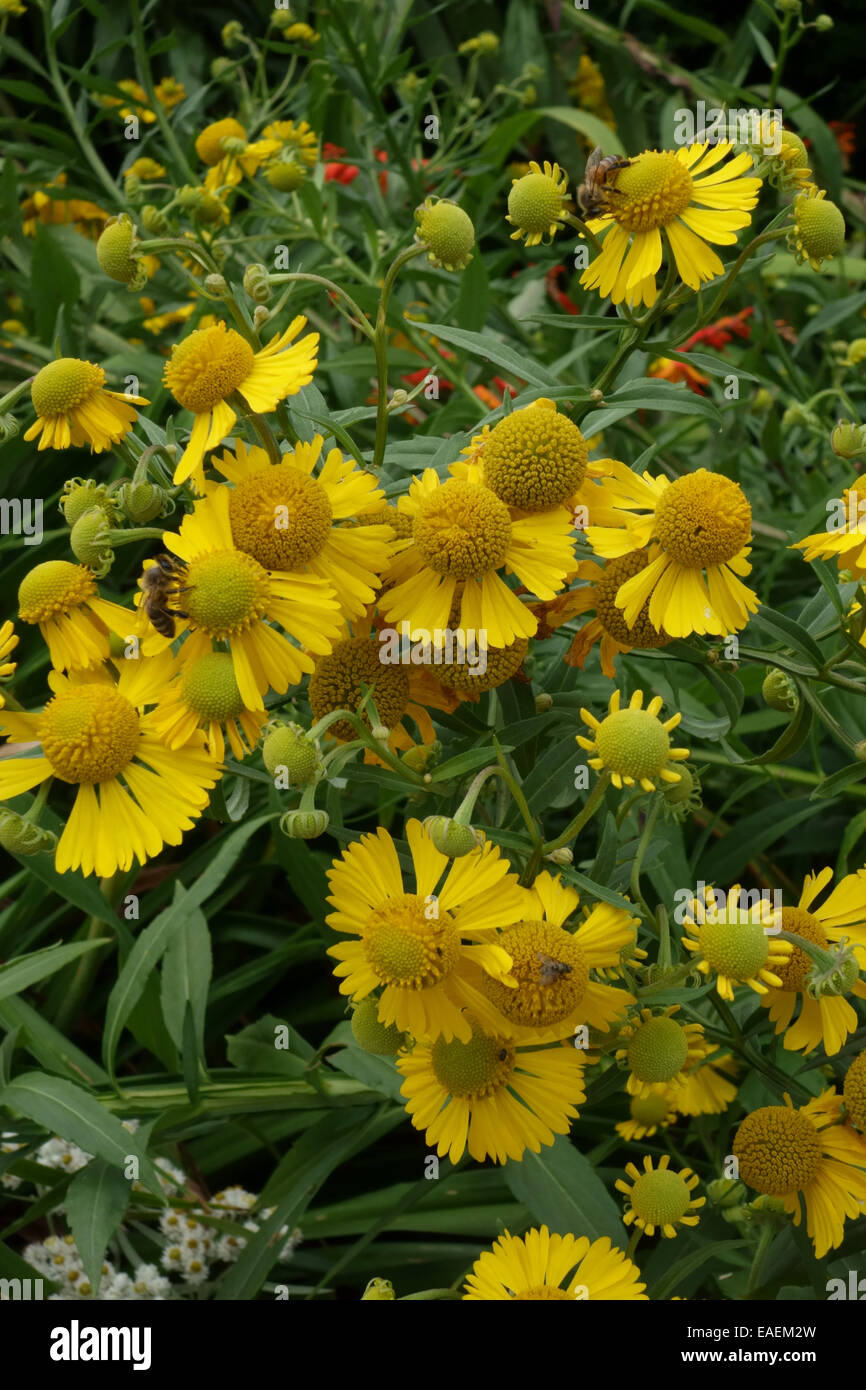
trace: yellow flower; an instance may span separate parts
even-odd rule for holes
[[[588,525],[587,538],[596,553],[609,560],[650,545],[647,564],[622,584],[614,599],[627,624],[633,625],[645,607],[652,626],[672,637],[685,637],[693,633],[724,635],[743,629],[759,606],[757,597],[740,579],[750,573],[751,506],[737,482],[701,468],[674,481],[633,473],[623,464],[609,460],[610,479],[601,486],[608,500],[613,496],[618,525]]]
[[[52,199],[47,191],[37,190],[21,204],[22,230],[26,236],[36,236],[37,224],[50,225],[73,224],[79,234],[92,238],[98,236],[110,214],[90,201],[78,199]],[[47,190],[66,188],[67,177],[65,173],[59,173],[51,184],[45,186]]]
[[[498,1163],[521,1159],[527,1149],[537,1154],[543,1145],[553,1145],[556,1134],[566,1134],[585,1097],[583,1085],[584,1056],[571,1046],[522,1047],[506,1037],[489,1036],[476,1026],[469,1041],[438,1039],[434,1044],[418,1042],[410,1053],[398,1056],[397,1067],[405,1079],[400,1091],[407,1099],[406,1108],[414,1127],[425,1132],[425,1141],[456,1164],[466,1151],[480,1163],[489,1158]]]
[[[551,1234],[546,1226],[529,1229],[522,1237],[514,1237],[506,1230],[491,1249],[480,1255],[465,1283],[464,1301],[547,1300],[646,1301],[645,1284],[639,1282],[640,1272],[631,1260],[606,1237],[591,1241],[585,1236]]]
[[[675,1106],[679,1114],[689,1116],[723,1113],[737,1095],[737,1089],[728,1078],[736,1073],[736,1064],[729,1054],[717,1053],[688,1064],[684,1071],[683,1084],[676,1092]]]
[[[318,137],[306,120],[297,124],[292,120],[271,122],[264,130],[256,143],[269,142],[274,148],[267,153],[273,153],[279,150],[289,151],[308,167],[312,167],[316,163],[318,156]]]
[[[822,1044],[827,1055],[835,1055],[858,1026],[857,1013],[842,995],[824,995],[814,999],[805,986],[814,962],[802,948],[795,947],[789,958],[774,967],[780,983],[765,994],[762,1003],[769,1011],[777,1034],[784,1032],[783,1048],[808,1053]],[[844,937],[862,953],[866,953],[866,867],[841,879],[821,905],[816,907],[815,901],[832,881],[833,871],[828,867],[815,874],[806,875],[797,907],[782,907],[782,929],[824,948]],[[858,998],[866,998],[866,982],[857,980],[849,991]],[[800,1008],[796,1023],[791,1023],[799,998]]]
[[[685,929],[694,935],[683,935],[683,945],[695,954],[697,969],[705,975],[715,974],[717,991],[721,998],[734,1001],[734,984],[746,984],[758,994],[766,994],[770,986],[778,987],[782,984],[776,969],[789,959],[792,949],[790,943],[778,940],[772,933],[781,927],[767,899],[761,896],[756,903],[736,884],[718,905],[713,887],[705,886],[703,901],[694,896],[684,915]]]
[[[665,1129],[675,1122],[677,1117],[676,1098],[672,1089],[660,1087],[643,1096],[631,1095],[629,1104],[630,1118],[615,1125],[615,1130],[624,1139],[630,1143],[654,1136],[661,1129]]]
[[[206,651],[190,660],[187,654],[191,643],[184,643],[180,649],[175,676],[162,695],[153,714],[153,725],[170,749],[182,748],[195,738],[198,730],[204,730],[207,748],[221,764],[224,758],[226,736],[234,758],[241,760],[255,748],[268,715],[263,709],[247,710],[240,694],[231,655],[222,651]]]
[[[706,1197],[692,1198],[691,1193],[699,1180],[689,1167],[675,1172],[669,1168],[670,1155],[664,1153],[655,1169],[651,1157],[646,1156],[643,1161],[643,1173],[632,1163],[626,1164],[625,1173],[633,1180],[631,1185],[622,1179],[616,1180],[615,1187],[628,1197],[628,1205],[623,1219],[626,1225],[634,1223],[650,1237],[658,1226],[663,1236],[671,1238],[677,1236],[677,1226],[696,1226],[700,1218],[693,1213],[706,1203]]]
[[[810,562],[815,559],[835,559],[839,568],[850,570],[853,576],[861,579],[866,577],[866,479],[858,478],[842,495],[841,524],[828,531],[814,533],[793,544],[792,548],[803,550],[805,559]]]
[[[166,174],[166,168],[155,160],[148,157],[139,157],[124,172],[124,177],[132,175],[146,182],[162,179]]]
[[[584,623],[574,638],[564,658],[566,664],[583,668],[594,644],[598,641],[602,674],[611,679],[616,678],[615,656],[635,649],[646,650],[663,647],[673,640],[668,634],[655,628],[648,617],[648,600],[630,623],[626,622],[623,612],[616,602],[619,591],[628,580],[646,568],[649,563],[649,552],[645,549],[632,551],[609,560],[602,566],[591,560],[580,561],[574,576],[584,582],[581,587],[567,595],[563,607],[557,614],[556,628],[572,617],[595,610],[595,616]]]
[[[6,660],[19,642],[18,636],[14,634],[14,629],[12,621],[5,621],[0,628],[0,682],[7,682],[14,674],[17,668],[17,663]],[[0,689],[0,710],[5,706],[5,699]]]
[[[38,626],[48,647],[52,666],[61,671],[85,670],[99,665],[108,659],[110,652],[109,631],[125,638],[135,632],[135,616],[133,612],[99,597],[94,576],[89,567],[55,559],[38,564],[23,578],[18,592],[19,614],[21,621]]]
[[[685,748],[671,748],[669,734],[681,723],[682,715],[678,712],[664,723],[657,717],[663,705],[661,697],[655,696],[643,710],[643,692],[635,691],[632,695],[627,709],[621,709],[621,693],[617,689],[610,697],[608,715],[600,722],[587,709],[581,709],[581,717],[592,731],[592,739],[576,734],[576,740],[581,747],[595,754],[589,761],[589,766],[600,772],[609,772],[614,786],[619,789],[637,784],[645,791],[656,791],[656,782],[678,783],[681,775],[669,766],[670,762],[687,759],[691,752]]]
[[[618,1041],[625,1044],[616,1051],[617,1060],[627,1061],[630,1069],[626,1089],[630,1095],[645,1098],[662,1086],[666,1091],[683,1086],[687,1069],[713,1050],[705,1043],[702,1025],[693,1023],[682,1024],[672,1017],[680,1008],[674,1004],[655,1016],[650,1008],[641,1009],[640,1016],[627,1023],[620,1031]]]
[[[226,154],[223,143],[226,140],[237,140],[246,141],[247,137],[244,127],[235,118],[226,118],[206,126],[195,140],[195,149],[202,162],[211,167],[218,165],[224,158]]]
[[[221,322],[210,328],[195,330],[174,347],[163,380],[180,405],[194,413],[195,420],[189,441],[178,463],[173,482],[182,483],[192,476],[201,491],[204,454],[218,444],[236,424],[236,410],[227,402],[236,392],[255,413],[273,412],[278,403],[311,382],[317,359],[318,333],[309,334],[289,346],[305,326],[306,318],[297,316],[284,331],[258,352],[238,333]]]
[[[355,938],[327,949],[338,962],[334,974],[341,979],[340,992],[357,1001],[380,989],[378,1020],[420,1038],[471,1041],[474,1034],[465,1009],[489,1032],[498,1028],[497,1015],[480,990],[486,972],[505,977],[512,959],[498,943],[498,929],[520,917],[527,896],[497,848],[488,842],[450,864],[446,855],[437,850],[426,828],[412,819],[405,825],[414,871],[414,891],[406,891],[394,841],[383,827],[352,844],[328,871],[332,912],[326,920],[333,929]]]
[[[345,616],[358,617],[375,598],[392,555],[393,528],[386,524],[344,525],[349,518],[363,516],[381,508],[385,497],[374,476],[343,457],[339,448],[331,449],[318,468],[324,439],[319,434],[309,443],[301,443],[282,455],[279,465],[271,463],[264,449],[237,441],[234,454],[227,452],[214,460],[216,467],[233,485],[228,506],[235,545],[269,569],[313,574],[333,585]]]
[[[793,1216],[795,1226],[801,1224],[801,1201],[805,1205],[807,1232],[813,1242],[817,1260],[842,1244],[845,1219],[862,1217],[866,1194],[866,1141],[842,1123],[842,1099],[832,1088],[796,1110],[787,1096],[785,1106],[765,1106],[747,1115],[734,1136],[731,1152],[738,1158],[740,1179],[760,1193],[783,1199],[785,1210]]]
[[[155,94],[161,106],[170,111],[187,97],[186,90],[182,83],[171,77],[165,77],[155,86]]]
[[[508,212],[505,219],[516,227],[510,239],[525,238],[527,247],[537,245],[545,240],[551,241],[564,224],[564,217],[568,207],[567,178],[557,164],[544,163],[543,169],[534,161],[530,161],[530,172],[512,180],[512,187],[508,197]]]
[[[107,877],[157,855],[165,844],[178,845],[208,804],[210,791],[221,775],[217,762],[206,752],[201,734],[182,750],[170,751],[154,726],[153,714],[141,711],[159,697],[165,681],[165,662],[140,659],[120,662],[120,676],[116,684],[101,672],[87,673],[73,681],[55,671],[48,676],[54,694],[41,713],[1,713],[0,725],[12,738],[42,744],[38,755],[0,760],[0,797],[12,799],[53,777],[78,788],[73,807],[56,849],[55,866],[59,873],[81,869],[83,873]]]
[[[572,1037],[584,1025],[605,1033],[635,1000],[631,994],[593,977],[615,970],[635,946],[638,917],[603,902],[596,905],[574,931],[565,926],[580,904],[577,891],[547,871],[540,873],[529,891],[522,919],[501,933],[500,943],[513,959],[508,980],[487,979],[484,992],[501,1014],[500,1032],[528,1042],[553,1041]]]
[[[602,250],[582,274],[581,284],[618,303],[653,305],[657,296],[656,276],[662,263],[665,242],[682,281],[694,290],[724,272],[724,265],[708,244],[734,245],[737,232],[751,223],[750,211],[756,203],[762,180],[744,175],[754,162],[747,152],[735,156],[722,168],[717,167],[732,151],[731,143],[721,142],[713,146],[701,142],[675,151],[644,151],[627,166],[610,175],[605,213],[587,224],[591,231],[604,234]]]
[[[37,416],[35,423],[23,435],[27,442],[39,437],[38,449],[80,447],[89,444],[92,452],[103,452],[129,434],[138,416],[132,405],[147,405],[146,398],[104,390],[106,374],[103,368],[90,362],[73,358],[60,358],[42,368],[31,383],[31,400]]]
[[[185,644],[188,661],[211,653],[213,641],[228,645],[241,700],[248,711],[264,709],[262,696],[271,688],[281,694],[314,668],[312,653],[326,653],[339,633],[338,606],[332,589],[317,577],[270,571],[236,546],[231,529],[229,488],[216,484],[182,521],[178,534],[165,532],[162,539],[167,548],[184,562],[186,572],[177,585],[186,615],[174,614],[177,631],[192,630]],[[148,639],[148,650],[161,650],[170,639],[154,635]],[[273,626],[275,622],[308,650],[299,650]]]
[[[519,637],[530,638],[537,630],[537,620],[497,571],[513,572],[528,591],[541,598],[552,598],[573,566],[573,542],[569,516],[563,508],[528,514],[510,508],[483,484],[478,467],[468,466],[464,476],[443,482],[432,468],[413,480],[408,496],[400,498],[399,509],[411,517],[413,524],[412,543],[395,560],[388,574],[393,586],[384,594],[380,605],[388,622],[409,622],[412,631],[420,627],[431,633],[437,646],[456,605],[460,626],[477,634],[477,640],[496,647],[507,647]]]

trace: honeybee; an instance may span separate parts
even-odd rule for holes
[[[536,957],[541,963],[540,970],[541,984],[547,986],[552,984],[558,979],[572,972],[572,966],[564,962],[552,959],[542,952],[536,952]]]
[[[155,563],[147,568],[139,582],[142,594],[140,607],[158,633],[164,637],[173,638],[175,633],[175,617],[187,618],[188,614],[176,608],[169,608],[169,601],[187,591],[188,586],[178,587],[176,581],[187,573],[183,564],[173,556],[163,553],[155,557]]]
[[[617,155],[603,156],[602,146],[594,149],[587,160],[583,181],[577,191],[577,199],[582,213],[587,218],[601,216],[607,209],[607,198],[618,191],[615,186],[607,182],[609,174],[630,166],[632,162]]]

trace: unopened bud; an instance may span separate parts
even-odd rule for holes
[[[57,843],[57,836],[50,831],[28,820],[23,816],[4,808],[0,813],[0,844],[8,853],[24,857],[29,857],[41,852],[52,851]]]
[[[299,838],[305,840],[309,840],[317,838],[325,832],[329,823],[329,816],[324,810],[314,809],[307,811],[298,809],[285,813],[278,824],[281,832],[290,838]]]
[[[309,739],[301,726],[289,723],[275,726],[265,737],[262,747],[263,761],[270,775],[274,776],[280,768],[285,768],[289,786],[307,785],[313,780],[319,765],[319,757],[315,744]]]
[[[217,273],[207,274],[204,280],[204,287],[212,295],[222,298],[228,297],[229,293],[229,286],[223,275]]]
[[[567,867],[573,863],[573,851],[567,846],[561,846],[544,856],[545,860],[559,866]]]
[[[71,530],[69,543],[73,554],[79,562],[88,566],[97,578],[101,578],[108,574],[114,561],[115,555],[110,543],[110,525],[102,508],[96,507],[80,516]]]
[[[457,858],[465,856],[484,842],[484,837],[470,825],[462,824],[447,816],[439,815],[426,818],[424,824],[436,849],[451,858]]]
[[[762,698],[769,707],[780,712],[789,713],[795,712],[799,704],[799,695],[795,684],[786,673],[776,668],[771,668],[764,680],[762,686]]]
[[[245,268],[243,279],[243,287],[246,293],[258,304],[266,304],[271,297],[271,287],[267,268],[262,263],[252,263]]]
[[[141,223],[145,230],[153,236],[163,236],[169,229],[169,219],[157,206],[148,204],[141,209],[140,215]]]
[[[146,481],[131,481],[121,485],[116,494],[118,504],[124,517],[135,525],[145,525],[157,517],[166,514],[171,508],[171,501],[167,494],[156,484]]]
[[[856,425],[846,420],[840,420],[831,432],[830,439],[831,447],[837,456],[848,459],[852,459],[866,455],[866,427]]]
[[[109,521],[113,520],[116,512],[115,500],[109,496],[105,485],[90,479],[73,478],[66,481],[58,505],[68,526],[73,527],[82,516],[94,508],[101,508]]]
[[[375,995],[369,995],[354,1008],[351,1020],[351,1028],[354,1039],[363,1050],[376,1056],[395,1056],[406,1043],[405,1034],[392,1023],[387,1025],[380,1022],[378,1017],[379,1003]]]
[[[392,1282],[382,1278],[373,1278],[368,1283],[360,1301],[391,1301],[397,1299]]]

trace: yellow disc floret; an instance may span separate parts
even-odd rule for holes
[[[164,373],[164,383],[182,406],[197,414],[203,414],[211,410],[240,386],[253,369],[255,357],[252,346],[238,333],[221,322],[208,328],[196,330],[175,346]]]
[[[748,544],[751,534],[751,507],[738,484],[722,475],[700,469],[676,480],[661,496],[656,513],[655,534],[667,553],[685,567],[700,569],[730,561]]]
[[[564,414],[536,405],[507,416],[494,427],[485,444],[483,457],[486,483],[505,504],[531,511],[547,509],[564,501],[580,486],[586,471],[587,445],[581,432]]]
[[[434,571],[464,580],[481,576],[500,567],[505,559],[511,537],[511,517],[505,504],[486,486],[450,479],[422,501],[414,520],[413,539],[424,560]]]
[[[19,615],[22,621],[32,624],[47,621],[57,613],[68,612],[84,603],[96,594],[97,588],[93,575],[87,567],[66,561],[55,560],[43,562],[30,571],[21,582],[18,593]]]
[[[229,509],[233,538],[240,549],[253,556],[267,569],[292,570],[300,568],[321,551],[329,537],[332,519],[332,508],[324,487],[314,478],[289,464],[280,464],[256,472],[241,480],[232,490]]]
[[[352,637],[337,643],[332,652],[319,660],[310,679],[309,700],[315,721],[338,709],[357,711],[363,697],[362,684],[371,690],[379,717],[387,728],[394,729],[400,722],[409,700],[409,676],[404,666],[380,661],[380,644],[363,637]],[[356,738],[356,733],[349,721],[340,721],[330,726],[331,736],[346,741]]]
[[[812,191],[802,193],[794,199],[793,208],[794,226],[788,237],[788,244],[799,262],[808,261],[813,270],[819,270],[823,261],[837,256],[842,252],[845,242],[845,223],[843,214],[836,204],[826,198],[825,191],[815,192],[813,187]]]
[[[596,747],[605,767],[637,781],[657,775],[667,763],[670,751],[670,740],[667,732],[657,718],[647,710],[635,709],[622,709],[606,716],[596,733]]]
[[[761,921],[749,919],[739,916],[731,922],[723,912],[719,921],[702,923],[697,932],[701,953],[714,973],[741,982],[746,982],[756,977],[766,964],[769,956],[769,938]]]
[[[243,712],[244,704],[236,681],[232,659],[228,653],[211,652],[188,664],[184,669],[181,679],[181,694],[186,704],[204,719],[218,721],[234,718]]]
[[[687,1212],[690,1200],[690,1193],[686,1182],[679,1174],[666,1169],[658,1169],[642,1174],[635,1183],[631,1195],[631,1207],[644,1222],[658,1226],[673,1225]]]
[[[563,224],[567,203],[567,179],[558,165],[545,162],[543,169],[535,162],[530,161],[530,173],[514,180],[508,198],[508,212],[506,220],[518,229],[510,235],[514,240],[525,236],[527,246],[537,245],[543,240],[552,238]]]
[[[611,200],[609,209],[617,222],[631,232],[640,233],[666,226],[680,216],[689,205],[694,189],[692,178],[683,162],[672,152],[648,151],[617,172],[616,181],[617,198]]]
[[[225,640],[246,631],[264,618],[269,604],[270,586],[267,573],[254,558],[239,551],[227,550],[203,554],[190,561],[187,571],[183,600],[192,625],[200,629],[216,640]]]
[[[826,933],[818,920],[810,913],[795,907],[782,907],[782,927],[784,931],[794,933],[815,944],[826,949],[829,943]],[[781,981],[781,988],[790,991],[804,991],[806,978],[813,968],[814,962],[802,948],[795,947],[788,960],[774,965],[774,972]]]
[[[374,910],[366,925],[363,939],[364,953],[368,964],[382,983],[405,989],[421,990],[437,986],[454,968],[460,957],[460,944],[452,919],[447,912],[441,911],[435,916],[429,916],[430,906],[422,896],[403,893],[399,898],[390,899]]]
[[[818,1171],[822,1158],[822,1146],[818,1132],[808,1117],[788,1106],[766,1106],[748,1114],[737,1130],[732,1145],[732,1151],[739,1161],[739,1175],[750,1187],[765,1195],[784,1196],[806,1187]]]
[[[102,388],[106,379],[104,368],[90,362],[73,358],[60,358],[41,369],[36,375],[31,385],[31,400],[37,415],[42,418],[65,414],[80,405]]]
[[[447,1042],[441,1037],[433,1044],[431,1060],[433,1070],[439,1083],[453,1096],[476,1101],[493,1095],[507,1085],[513,1070],[515,1052],[500,1039],[488,1037],[474,1028],[472,1039],[467,1044],[458,1040]]]
[[[77,685],[61,692],[46,705],[38,724],[38,738],[55,776],[68,783],[95,784],[113,779],[130,763],[135,755],[140,735],[139,717],[130,702],[109,685]]]
[[[866,1051],[859,1054],[850,1065],[846,1074],[843,1087],[843,1096],[848,1117],[853,1125],[862,1132],[866,1132]]]
[[[677,1076],[686,1062],[689,1048],[687,1032],[671,1017],[651,1017],[637,1027],[627,1049],[627,1059],[632,1072],[641,1081],[651,1083],[665,1083]]]
[[[649,600],[645,604],[630,627],[626,624],[622,609],[618,608],[615,600],[619,590],[626,581],[644,569],[648,562],[648,553],[644,550],[632,552],[607,561],[595,587],[595,610],[598,619],[606,633],[624,646],[642,649],[653,649],[665,646],[672,640],[664,631],[658,631],[650,621],[648,616]]]
[[[502,933],[497,943],[511,955],[513,963],[509,974],[518,981],[516,989],[491,978],[485,979],[485,992],[502,1014],[512,1022],[524,1027],[542,1028],[561,1022],[583,999],[589,979],[589,964],[574,935],[557,926],[537,920],[521,922]]]

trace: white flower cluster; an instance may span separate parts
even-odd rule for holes
[[[246,1245],[247,1237],[240,1234],[241,1230],[252,1233],[259,1231],[261,1220],[267,1220],[274,1208],[263,1209],[257,1220],[240,1221],[243,1214],[251,1210],[257,1201],[256,1195],[234,1185],[216,1194],[210,1202],[211,1216],[218,1207],[220,1221],[231,1221],[237,1224],[238,1233],[207,1227],[200,1219],[208,1214],[201,1206],[188,1211],[174,1207],[160,1217],[160,1228],[166,1240],[161,1262],[163,1269],[176,1273],[188,1284],[199,1285],[207,1279],[212,1265],[235,1262]],[[287,1260],[302,1239],[301,1230],[290,1231],[285,1225],[278,1234],[284,1239],[279,1258]]]
[[[42,1166],[74,1173],[86,1166],[93,1156],[76,1145],[55,1136],[42,1144],[33,1155],[33,1161]],[[158,1164],[160,1185],[167,1195],[183,1190],[186,1180],[183,1170],[161,1157]],[[2,1185],[13,1191],[20,1185],[21,1179],[9,1172],[2,1177]],[[10,1153],[26,1146],[20,1143],[1,1142],[0,1152]],[[135,1135],[140,1122],[134,1119],[123,1122],[123,1128]],[[0,1135],[3,1141],[15,1140],[18,1136],[10,1130]],[[145,1190],[140,1182],[134,1182],[133,1189],[139,1191]]]
[[[45,1241],[30,1244],[23,1250],[23,1258],[43,1277],[58,1284],[59,1290],[50,1296],[50,1301],[94,1299],[101,1301],[164,1300],[172,1296],[172,1283],[152,1264],[141,1264],[135,1267],[132,1275],[119,1271],[109,1262],[103,1262],[101,1281],[95,1293],[85,1273],[83,1263],[72,1236],[49,1236]]]

